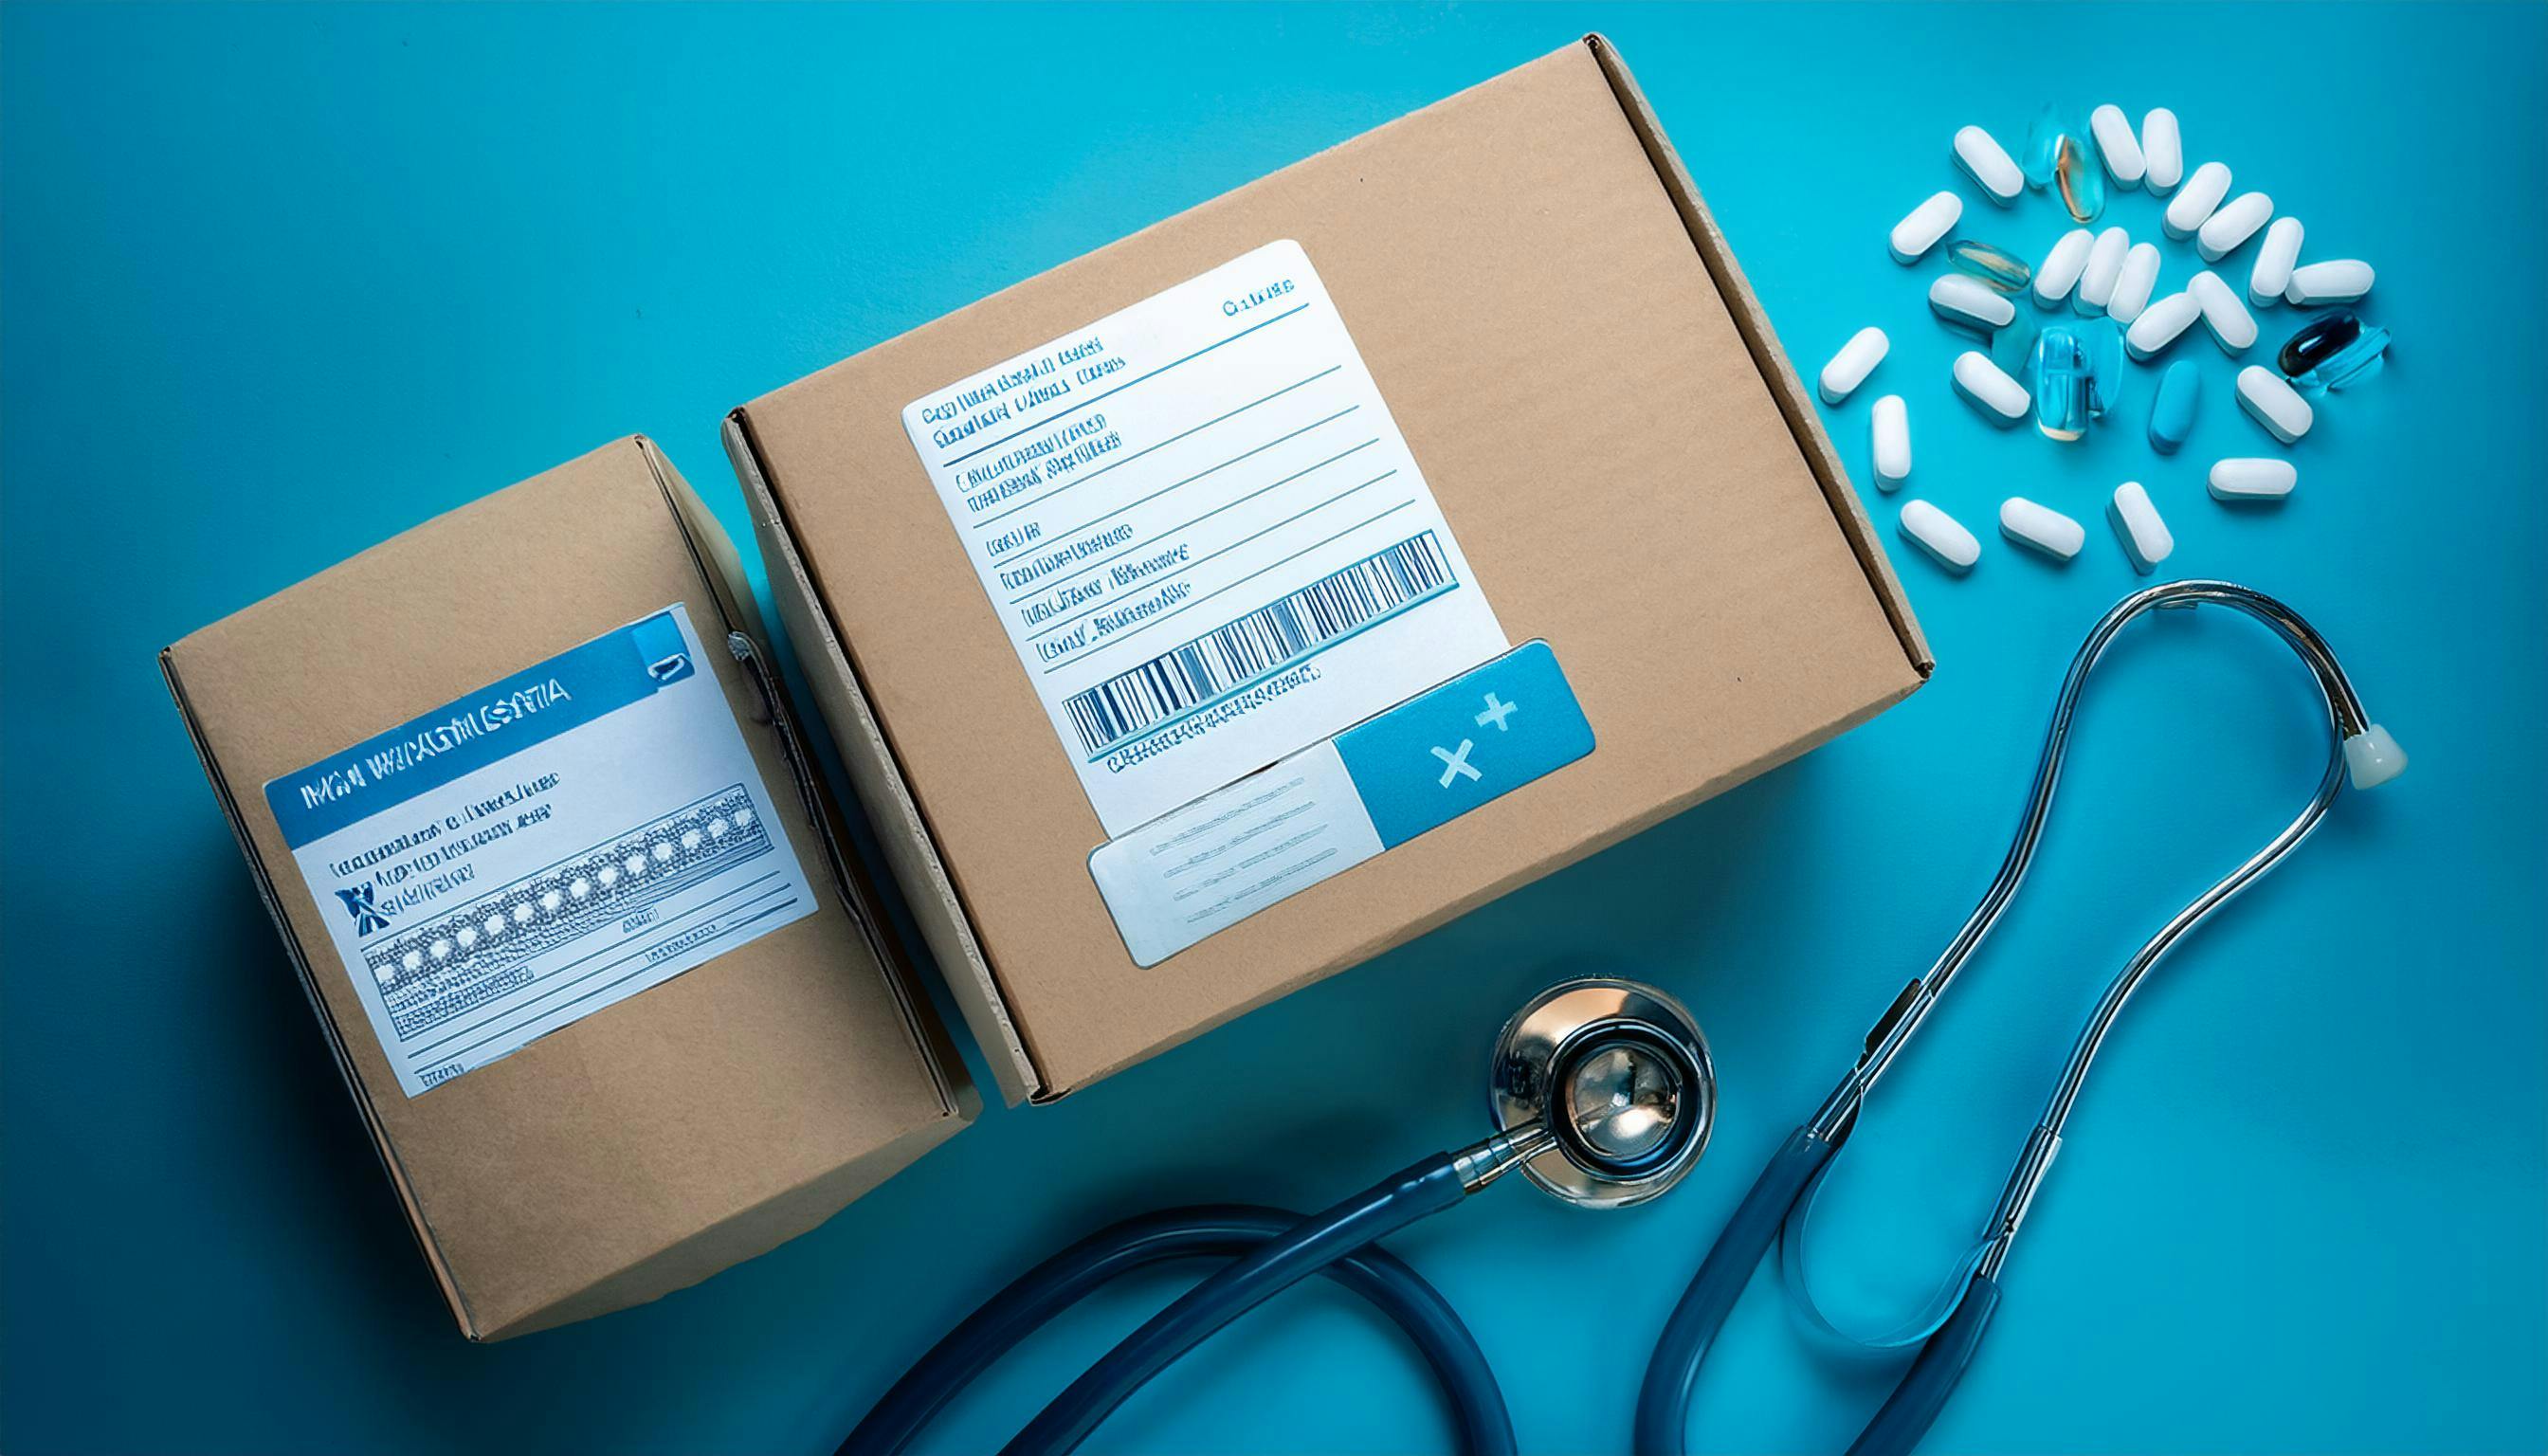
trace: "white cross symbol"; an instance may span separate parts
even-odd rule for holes
[[[1506,720],[1517,710],[1517,705],[1501,700],[1497,694],[1491,691],[1485,697],[1486,708],[1473,719],[1481,727],[1491,723],[1501,732],[1508,731]]]
[[[1468,763],[1468,756],[1475,746],[1473,740],[1464,738],[1456,753],[1436,746],[1429,751],[1446,765],[1438,782],[1440,787],[1449,788],[1458,775],[1474,780],[1482,778],[1480,771]]]

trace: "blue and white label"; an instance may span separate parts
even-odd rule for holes
[[[814,911],[817,902],[685,610],[679,602],[265,785],[265,795],[401,1084],[411,1097]]]
[[[1506,649],[1508,643],[1333,303],[1298,242],[1278,241],[915,402],[903,411],[907,430],[1107,834],[1122,834]]]
[[[1592,753],[1593,734],[1551,649],[1536,640],[1100,847],[1090,858],[1091,872],[1137,964],[1151,966],[1211,935]]]

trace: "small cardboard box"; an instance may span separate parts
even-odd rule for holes
[[[729,541],[651,443],[631,437],[440,517],[186,638],[161,655],[166,680],[422,1249],[464,1333],[498,1339],[655,1299],[806,1230],[968,1123],[979,1103],[846,858],[791,724]]]
[[[1010,1099],[1056,1097],[1384,950],[1802,753],[1913,692],[1933,665],[1917,625],[1807,398],[1720,234],[1617,53],[1594,36],[753,401],[729,416],[727,436],[792,641],[934,951]],[[1225,716],[1188,740],[1234,742],[1245,801],[1212,797],[1133,829],[1162,801],[1116,798],[1142,762],[1101,746],[1227,688],[1232,674],[1169,655],[1064,701],[1042,683],[1085,649],[1090,622],[1123,635],[1203,604],[1165,580],[1244,543],[1163,540],[1148,524],[1087,527],[1038,502],[1111,500],[1138,458],[1224,435],[1247,449],[1191,464],[1227,493],[1357,457],[1335,500],[1389,476],[1412,526],[1279,603],[1269,653],[1196,639],[1186,647],[1283,667],[1296,638],[1330,639],[1374,608],[1321,593],[1423,600],[1389,698],[1342,705],[1372,716],[1312,747],[1251,741]],[[1362,842],[1280,897],[1197,940],[1128,913],[1104,878],[1131,844],[1149,864],[1295,784],[1336,786],[1339,763],[1368,809],[1351,828]],[[1496,681],[1454,676],[1518,663],[1567,702],[1562,740],[1537,740],[1528,782],[1472,787],[1476,764],[1508,743]],[[1198,629],[1259,603],[1250,587],[1182,619]],[[1333,393],[1241,439],[1223,419],[1262,420],[1322,389]],[[1326,350],[1260,343],[1315,322]],[[1215,864],[1258,865],[1256,851],[1214,840]],[[1174,417],[1155,398],[1172,377],[1189,395]],[[1436,789],[1471,797],[1454,813],[1424,807]],[[1434,609],[1465,592],[1492,611]],[[1192,891],[1152,877],[1162,905]]]

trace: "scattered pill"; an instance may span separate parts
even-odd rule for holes
[[[2281,303],[2304,239],[2305,229],[2299,219],[2287,216],[2274,219],[2259,245],[2247,289],[2249,302],[2256,307],[2268,307]]]
[[[2129,189],[2140,186],[2147,168],[2142,149],[2126,115],[2119,107],[2109,104],[2096,107],[2090,118],[2090,129],[2111,179],[2120,187]]]
[[[2173,552],[2173,538],[2139,482],[2126,482],[2115,490],[2107,514],[2138,573],[2148,575]]]
[[[2160,454],[2174,454],[2189,437],[2198,414],[2202,392],[2200,373],[2191,361],[2180,360],[2170,365],[2162,376],[2154,396],[2147,433],[2150,444]]]
[[[1955,360],[1952,370],[1956,391],[1986,417],[2002,427],[2011,426],[2030,415],[2032,401],[2028,389],[1981,352],[1967,350]]]
[[[2074,307],[2082,314],[2107,312],[2131,247],[2130,238],[2123,228],[2115,227],[2098,233],[2086,257],[2074,296]]]
[[[2138,318],[2150,300],[2160,268],[2161,256],[2156,244],[2141,242],[2133,245],[2126,256],[2107,307],[2109,317],[2119,323],[2129,325]]]
[[[2373,287],[2375,275],[2371,265],[2359,260],[2345,259],[2324,261],[2301,265],[2294,269],[2284,291],[2285,301],[2297,306],[2315,306],[2350,303],[2366,295]]]
[[[1938,316],[1949,322],[1988,333],[2012,321],[2016,315],[2015,305],[2007,296],[1960,272],[1950,272],[1940,276],[1933,282],[1928,295],[1931,307]]]
[[[2160,107],[2145,114],[2140,133],[2140,147],[2144,162],[2144,184],[2152,193],[2163,195],[2176,187],[2182,178],[2182,147],[2178,120],[2172,111]]]
[[[2068,442],[2083,439],[2093,418],[2091,365],[2077,334],[2068,325],[2055,323],[2043,328],[2027,368],[2027,382],[2031,385],[2034,415],[2040,434],[2056,441]]]
[[[2011,540],[2065,563],[2075,557],[2084,544],[2085,530],[2079,522],[2060,512],[2022,498],[2009,498],[2000,508],[2001,532]]]
[[[1972,533],[1942,510],[1924,500],[1912,500],[1904,503],[1900,511],[1899,524],[1901,534],[1950,571],[1959,575],[1970,570],[1979,557],[1979,543]]]
[[[2169,237],[2181,240],[2195,236],[2225,199],[2232,180],[2230,168],[2221,162],[2207,162],[2198,167],[2186,180],[2181,191],[2170,201],[2163,216],[2163,228]]]
[[[1883,329],[1868,325],[1851,337],[1824,367],[1819,377],[1819,390],[1824,400],[1834,406],[1845,402],[1884,358],[1889,348],[1889,341]]]
[[[2004,248],[1971,238],[1960,238],[1948,245],[1947,257],[1952,268],[1975,278],[2005,293],[2015,294],[2029,286],[2033,272],[2031,265]]]
[[[2063,136],[2054,157],[2053,188],[2075,223],[2092,224],[2102,213],[2105,202],[2105,180],[2102,168],[2088,156],[2085,144],[2078,137]]]
[[[2243,352],[2255,343],[2259,327],[2231,286],[2208,269],[2197,274],[2189,285],[2188,292],[2196,301],[2207,325],[2224,351],[2233,356]]]
[[[2048,187],[2052,182],[2056,155],[2061,137],[2072,130],[2058,107],[2048,102],[2031,120],[2020,156],[2022,171],[2029,185],[2039,190]]]
[[[2202,312],[2200,304],[2191,293],[2179,292],[2151,302],[2134,320],[2126,334],[2126,343],[2134,358],[2145,361],[2166,350],[2192,324]]]
[[[2222,206],[2199,227],[2196,236],[2198,251],[2206,261],[2216,262],[2236,250],[2266,225],[2273,215],[2273,203],[2268,194],[2252,190]]]
[[[2079,320],[2073,331],[2088,367],[2090,379],[2090,412],[2093,417],[2103,417],[2120,399],[2125,375],[2126,350],[2123,341],[2123,330],[2106,317]]]
[[[1890,251],[1897,262],[1907,265],[1917,261],[1941,240],[1960,218],[1961,200],[1953,192],[1941,191],[1923,202],[1894,226],[1889,236]]]
[[[2385,328],[2364,323],[2354,311],[2339,307],[2311,319],[2279,348],[2275,366],[2299,393],[2309,396],[2344,388],[2376,377],[2383,367],[2391,336]]]
[[[1871,410],[1873,476],[1879,488],[1888,492],[1896,490],[1907,480],[1912,464],[1912,452],[1905,401],[1899,395],[1888,395],[1875,400]]]
[[[2278,501],[2290,494],[2297,482],[2297,470],[2291,461],[2277,458],[2230,458],[2216,462],[2209,473],[2208,490],[2213,497],[2226,502]]]
[[[2025,180],[2016,162],[1990,134],[1978,126],[1965,126],[1956,133],[1953,143],[1955,157],[1962,168],[1993,202],[2004,207],[2013,203],[2024,190]]]
[[[2094,242],[2094,235],[2084,227],[2064,232],[2035,271],[2034,287],[2038,300],[2047,307],[2056,306],[2069,295],[2079,280]]]
[[[2315,419],[2311,405],[2281,377],[2266,368],[2251,365],[2241,370],[2234,383],[2241,406],[2277,440],[2290,445],[2308,433]]]

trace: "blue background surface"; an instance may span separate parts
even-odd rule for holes
[[[2057,673],[2091,618],[2136,582],[2098,514],[2116,479],[2145,480],[2181,543],[2169,571],[2240,577],[2312,612],[2416,760],[2167,965],[2115,1038],[2007,1277],[2008,1303],[1931,1449],[1969,1451],[2501,1451],[2548,1446],[2548,916],[2537,355],[2548,39],[2542,8],[1136,10],[41,8],[0,9],[0,434],[6,1005],[0,1005],[0,1442],[12,1451],[573,1448],[625,1451],[825,1450],[904,1363],[987,1292],[1067,1235],[1158,1203],[1232,1199],[1315,1206],[1481,1128],[1483,1049],[1506,1010],[1563,964],[1648,971],[1703,1017],[1724,1078],[1723,1125],[1692,1181],[1652,1209],[1594,1217],[1513,1187],[1393,1241],[1463,1309],[1502,1371],[1526,1450],[1618,1450],[1650,1335],[1761,1159],[1825,1091],[1868,1020],[1932,957],[1994,868]],[[739,535],[746,524],[714,436],[727,407],[1595,29],[1622,46],[1804,370],[1867,320],[1893,330],[1894,353],[1831,426],[1862,475],[1868,400],[1910,398],[1917,489],[1986,534],[1972,578],[1899,562],[1942,664],[1932,686],[1869,728],[1393,954],[1050,1109],[1001,1111],[815,1232],[655,1306],[493,1348],[458,1339],[395,1211],[154,673],[158,646],[414,522],[631,429],[662,438]],[[1948,138],[1971,121],[2014,142],[2043,99],[2177,109],[2193,162],[2217,156],[2309,223],[2311,254],[2375,260],[2374,311],[2400,337],[2388,376],[2325,407],[2287,506],[2233,513],[2203,496],[2205,463],[2264,445],[2229,399],[2230,362],[2191,338],[2212,390],[2195,440],[2163,464],[2140,443],[2141,370],[2121,425],[2074,449],[1985,429],[1948,389],[1954,350],[1881,233],[1953,171]],[[2282,821],[2314,778],[2320,746],[2299,671],[2239,622],[2179,618],[2138,630],[2089,696],[2079,758],[2035,884],[1885,1093],[1826,1196],[1817,1276],[1835,1305],[1868,1319],[1920,1297],[1983,1214],[2097,985],[2156,920]],[[1128,1408],[1099,1438],[1108,1450],[1422,1450],[1445,1441],[1445,1416],[1405,1347],[1336,1294],[1311,1289],[1229,1331]],[[1807,1344],[1765,1278],[1740,1310],[1702,1385],[1701,1447],[1837,1451],[1895,1374]],[[982,1449],[1180,1282],[1163,1272],[1091,1305],[1022,1352],[936,1429],[930,1450]],[[2082,516],[2091,541],[2066,570],[2020,556],[1987,529],[2011,492]],[[2037,256],[2060,227],[2041,196],[1967,227]],[[2128,193],[2110,216],[2152,236],[2157,205]]]

